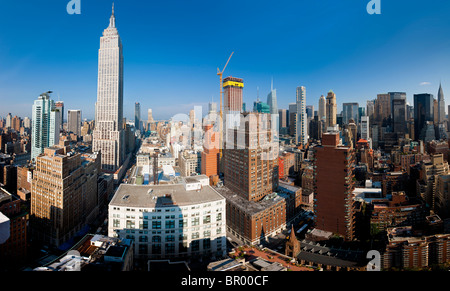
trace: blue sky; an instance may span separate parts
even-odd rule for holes
[[[307,104],[317,108],[319,97],[332,90],[337,94],[338,110],[343,102],[358,102],[363,105],[379,93],[405,91],[411,104],[415,93],[430,93],[437,95],[440,80],[449,105],[450,98],[450,0],[413,1],[401,0],[381,0],[381,15],[369,15],[366,10],[367,0],[351,0],[339,1],[323,0],[267,1],[167,0],[161,1],[115,0],[116,23],[123,42],[125,63],[124,116],[133,119],[135,102],[141,102],[142,115],[146,116],[146,108],[152,108],[156,119],[167,119],[178,113],[188,113],[195,105],[204,106],[212,100],[219,102],[219,81],[216,68],[223,68],[230,54],[235,52],[224,75],[244,78],[244,100],[250,108],[256,99],[258,86],[260,98],[265,101],[273,77],[280,108],[287,108],[289,103],[295,102],[296,86],[305,86],[307,90]],[[97,91],[97,62],[100,36],[109,23],[112,0],[81,0],[81,15],[70,15],[65,11],[68,0],[12,1],[0,0],[0,117],[9,113],[20,116],[31,116],[31,106],[39,94],[50,90],[54,91],[53,99],[65,101],[65,109],[81,109],[84,118],[93,119]]]

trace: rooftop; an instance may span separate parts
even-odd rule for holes
[[[222,186],[213,188],[224,197],[227,199],[227,202],[230,202],[245,212],[251,215],[264,211],[274,205],[287,198],[287,195],[283,193],[273,193],[268,195],[262,200],[258,202],[253,201],[249,201],[226,187]]]
[[[187,191],[183,184],[155,185],[137,185],[121,184],[115,194],[110,204],[116,206],[141,207],[148,207],[152,208],[157,207],[175,206],[173,205],[182,206],[211,202],[224,199],[218,192],[208,185],[199,190]]]
[[[357,250],[345,249],[335,246],[327,246],[326,244],[322,244],[306,240],[301,240],[301,251],[297,258],[304,260],[331,266],[344,267],[354,267],[358,266],[360,262],[364,259],[365,252],[362,250]]]

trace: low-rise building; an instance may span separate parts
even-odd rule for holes
[[[140,260],[181,258],[188,257],[220,257],[224,255],[226,250],[226,208],[225,198],[209,185],[209,180],[204,183],[190,176],[184,183],[157,185],[134,185],[124,184],[120,185],[109,205],[109,226],[108,230],[109,236],[130,239],[134,242],[135,257]]]
[[[291,191],[283,190],[266,195],[264,199],[258,202],[254,201],[250,201],[232,191],[223,185],[222,187],[216,188],[219,193],[226,198],[227,222],[227,232],[245,244],[254,245],[258,245],[270,237],[279,233],[287,228],[291,220],[300,212],[302,197],[301,191]]]
[[[450,234],[438,234],[426,236],[415,236],[411,226],[404,227],[392,228],[388,229],[388,243],[381,257],[382,269],[388,270],[393,268],[404,269],[414,269],[427,267],[446,263],[450,263]]]
[[[384,199],[373,199],[370,205],[371,213],[370,223],[378,228],[378,230],[384,230],[389,227],[410,226],[416,226],[424,223],[428,213],[422,201],[412,198],[408,198],[404,192],[395,192]]]
[[[55,260],[44,265],[33,269],[33,271],[118,271],[131,271],[134,269],[133,250],[133,245],[131,240],[107,237],[108,236],[88,234],[76,245],[70,250]]]
[[[0,187],[0,270],[14,270],[20,266],[27,259],[29,242],[28,234],[29,214],[28,209],[24,204],[24,202],[4,189]]]

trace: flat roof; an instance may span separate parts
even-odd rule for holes
[[[12,196],[11,194],[4,189],[0,187],[0,204],[3,201],[11,200]]]
[[[151,208],[158,207],[184,206],[217,201],[225,199],[219,193],[209,186],[204,186],[199,190],[186,191],[184,184],[152,185],[141,185],[121,184],[119,187],[109,205],[117,206],[138,207],[147,207]]]
[[[266,196],[266,198],[258,202],[253,201],[249,201],[238,194],[234,192],[225,186],[214,188],[222,195],[226,198],[226,200],[250,215],[253,215],[266,210],[272,206],[278,203],[288,197],[282,193],[273,193]]]

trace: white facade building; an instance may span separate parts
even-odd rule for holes
[[[296,96],[297,121],[296,132],[296,142],[304,145],[306,144],[308,140],[307,129],[307,125],[306,102],[306,88],[302,86],[301,87],[297,87]]]
[[[103,35],[100,40],[98,76],[98,89],[96,107],[95,129],[93,133],[93,151],[102,153],[102,169],[113,172],[120,168],[124,160],[125,154],[123,123],[123,54],[122,43],[115,24],[114,6],[113,11],[108,28],[104,30]]]
[[[145,186],[125,184],[121,184],[109,205],[109,221],[108,236],[134,240],[135,259],[159,259],[208,256],[209,257],[223,257],[226,252],[226,199],[211,187],[190,177],[184,183],[168,185]]]
[[[367,116],[362,116],[361,119],[361,126],[360,124],[361,130],[361,138],[365,140],[369,140],[370,138],[370,130],[369,117]]]

